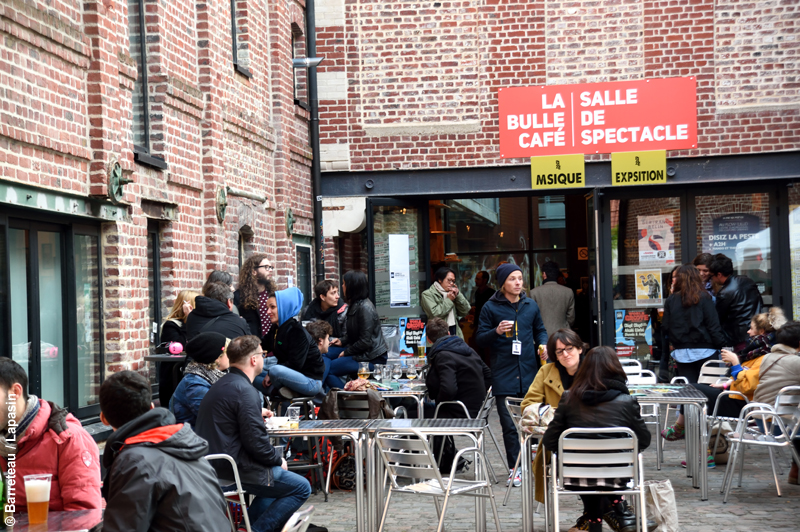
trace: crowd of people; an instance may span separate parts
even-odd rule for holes
[[[276,289],[268,256],[256,254],[244,263],[236,291],[229,273],[212,272],[201,292],[180,291],[160,331],[164,345],[181,345],[185,362],[159,367],[160,407],[154,407],[149,381],[136,371],[122,371],[105,378],[99,396],[101,421],[114,429],[101,456],[93,439],[67,410],[28,394],[27,374],[16,361],[0,357],[0,401],[14,406],[16,425],[9,432],[8,419],[0,434],[0,451],[5,461],[14,460],[17,474],[53,472],[50,509],[66,511],[101,508],[105,499],[104,530],[223,530],[229,526],[222,490],[235,481],[228,461],[204,459],[211,454],[229,454],[236,464],[243,488],[255,498],[246,511],[254,532],[278,531],[309,497],[311,489],[308,479],[289,470],[284,449],[272,445],[264,420],[274,414],[265,406],[304,397],[321,404],[328,389],[344,387],[343,378],[356,374],[360,363],[386,364],[388,353],[377,310],[369,298],[368,277],[361,271],[346,272],[340,285],[328,279],[317,284],[300,322],[297,317],[305,305],[298,288]],[[507,397],[523,397],[522,409],[549,421],[534,461],[535,500],[544,501],[542,479],[546,449],[555,449],[560,435],[569,427],[629,427],[637,437],[640,451],[651,441],[615,350],[609,347],[590,348],[573,329],[575,310],[572,290],[557,284],[559,265],[549,262],[542,267],[544,284],[526,294],[521,268],[504,262],[494,271],[498,289],[491,289],[486,271],[476,275],[477,325],[474,336],[478,348],[490,355],[489,362],[465,341],[458,320],[474,310],[456,285],[454,272],[446,267],[436,271],[434,284],[422,294],[421,303],[428,316],[426,381],[431,407],[442,402],[461,401],[441,407],[440,418],[476,417],[490,387],[496,399],[509,474],[507,486],[520,486],[520,474],[512,472],[520,451],[516,426],[504,404]],[[734,273],[730,258],[705,254],[672,270],[660,331],[678,373],[709,398],[708,409],[724,416],[737,416],[745,403],[734,395],[720,396],[723,390],[737,391],[749,400],[771,403],[783,386],[800,385],[800,322],[788,321],[776,306],[763,313],[762,299],[752,280]],[[571,530],[600,530],[604,520],[615,532],[634,531],[636,516],[622,496],[583,495],[584,511]],[[438,437],[433,440],[443,474],[470,466],[465,459],[453,464],[457,449],[452,438]],[[721,359],[729,365],[729,378],[720,384],[697,384],[703,363]],[[671,442],[685,437],[683,414],[660,435]],[[611,479],[592,488],[614,490],[627,479]],[[25,490],[17,490],[17,506],[25,506]],[[788,481],[797,484],[797,464],[793,464]],[[101,485],[101,459],[107,473]]]

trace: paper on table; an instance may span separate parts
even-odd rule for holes
[[[390,281],[390,307],[410,307],[409,237],[407,234],[389,234],[389,259]]]

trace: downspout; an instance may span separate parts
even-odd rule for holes
[[[310,110],[310,127],[309,134],[312,151],[312,165],[311,169],[312,187],[312,197],[314,232],[314,247],[316,283],[325,279],[323,247],[323,222],[322,217],[321,178],[318,99],[317,80],[317,66],[309,67],[307,73]],[[306,0],[306,29],[307,43],[306,58],[316,58],[315,0]]]

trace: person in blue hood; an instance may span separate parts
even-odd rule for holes
[[[450,401],[459,401],[464,404],[471,418],[475,418],[478,414],[491,383],[492,373],[477,353],[467,345],[463,339],[455,335],[450,335],[448,323],[440,318],[431,318],[426,325],[427,342],[432,345],[428,350],[428,361],[430,367],[426,377],[426,385],[430,396],[438,404]],[[446,437],[439,467],[441,472],[449,475],[456,450],[452,437]],[[450,404],[439,407],[438,418],[465,418],[467,413],[459,404]],[[436,437],[433,442],[437,455],[442,438]],[[459,466],[463,466],[460,460]]]
[[[325,367],[322,357],[316,343],[295,316],[300,312],[303,302],[303,294],[296,286],[284,290],[278,291],[267,300],[267,316],[274,325],[261,343],[264,350],[273,353],[277,360],[277,364],[270,367],[264,380],[264,385],[271,385],[273,390],[277,390],[282,397],[289,399],[298,396],[312,397],[322,392],[322,379]]]
[[[522,270],[514,264],[504,263],[496,268],[497,285],[501,288],[486,303],[481,312],[476,338],[479,346],[489,349],[491,353],[492,385],[503,434],[506,457],[510,472],[516,462],[520,447],[515,424],[505,406],[505,397],[524,397],[541,365],[537,350],[538,345],[546,345],[548,337],[537,303],[524,294]],[[513,479],[509,476],[509,483],[513,482],[514,486],[522,485],[519,472]]]

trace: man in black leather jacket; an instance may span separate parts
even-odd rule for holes
[[[226,350],[230,363],[230,372],[212,385],[200,405],[196,428],[197,434],[209,441],[209,453],[227,453],[235,460],[244,489],[257,497],[248,508],[252,531],[260,532],[279,531],[294,512],[300,508],[310,495],[311,489],[307,479],[288,471],[286,461],[270,442],[262,415],[259,394],[252,385],[253,378],[263,370],[264,354],[259,337],[248,335],[234,339]],[[220,479],[233,483],[233,475],[229,465],[221,461],[214,464]]]
[[[716,254],[709,268],[712,274],[712,279],[721,284],[721,288],[717,291],[715,304],[721,326],[728,342],[735,352],[743,349],[749,337],[747,333],[751,321],[754,316],[762,311],[762,298],[755,283],[748,276],[735,275],[731,259],[723,254]]]

